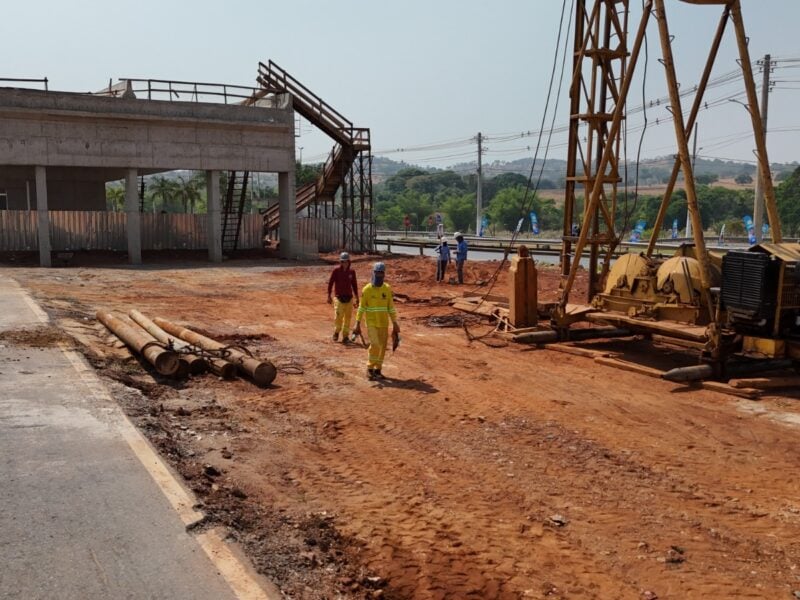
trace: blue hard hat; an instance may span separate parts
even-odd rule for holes
[[[377,262],[374,264],[373,271],[376,272],[380,272],[384,273],[386,269],[385,264],[382,262]]]

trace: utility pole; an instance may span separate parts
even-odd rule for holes
[[[477,157],[477,184],[476,205],[477,209],[476,214],[476,228],[475,232],[476,236],[480,233],[480,229],[482,220],[482,136],[481,132],[478,132],[477,137],[477,148],[478,152]]]
[[[759,244],[762,240],[762,230],[764,206],[764,183],[762,178],[760,169],[756,168],[757,176],[755,190],[755,195],[753,213],[753,221],[756,239]],[[771,55],[767,53],[763,60],[763,76],[761,106],[761,115],[765,139],[767,131],[768,102],[770,87]]]
[[[692,172],[695,173],[695,167],[697,155],[698,128],[699,124],[696,121],[694,129],[693,149],[692,162]],[[686,233],[685,238],[692,238],[691,215],[689,210],[687,206]]]

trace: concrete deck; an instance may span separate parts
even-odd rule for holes
[[[228,574],[224,578],[201,544],[202,537],[186,533],[186,512],[194,513],[190,505],[181,516],[161,482],[157,483],[130,440],[132,426],[112,399],[99,397],[86,373],[99,382],[91,369],[81,374],[78,356],[55,348],[31,348],[0,341],[0,559],[0,598],[50,599],[150,598],[177,599],[228,599],[260,596],[259,592],[242,594]],[[0,332],[41,325],[41,312],[14,283],[0,274]]]

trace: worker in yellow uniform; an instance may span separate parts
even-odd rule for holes
[[[392,335],[394,348],[399,342],[399,326],[393,300],[393,295],[390,286],[384,282],[385,276],[385,265],[381,262],[376,262],[373,269],[372,280],[362,289],[361,300],[357,313],[354,336],[361,335],[361,320],[366,314],[366,320],[369,340],[367,374],[369,380],[385,378],[381,371],[388,340],[388,328],[390,318],[393,325]]]

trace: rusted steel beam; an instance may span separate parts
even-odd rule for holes
[[[176,325],[164,319],[156,317],[154,323],[168,333],[178,337],[187,342],[194,344],[207,351],[212,352],[226,351],[227,355],[226,359],[237,366],[238,370],[251,377],[256,384],[263,387],[269,385],[275,378],[277,374],[277,368],[269,361],[256,359],[237,349],[225,345],[210,338],[206,337],[187,328]]]
[[[179,361],[185,364],[185,367],[180,367],[179,370],[185,369],[187,373],[195,374],[199,374],[204,372],[208,366],[205,360],[193,353],[182,351],[190,347],[184,341],[169,335],[138,310],[134,310],[129,311],[129,317],[157,340],[174,348],[179,352]]]
[[[96,318],[125,343],[152,364],[160,374],[170,376],[175,375],[180,367],[178,356],[175,352],[163,349],[149,333],[137,327],[133,327],[106,311],[97,311]]]
[[[694,101],[688,118],[686,122],[686,135],[690,135],[702,105],[704,94],[714,66],[730,14],[729,7],[726,6],[717,28],[700,82],[697,87]],[[671,175],[663,196],[661,205],[655,222],[646,253],[648,257],[652,255],[658,240],[658,233],[661,229],[680,172],[681,164],[680,156],[675,161]]]
[[[619,98],[615,107],[614,116],[609,128],[608,139],[613,139],[619,134],[624,114],[626,102],[632,79],[643,43],[645,33],[653,4],[653,0],[645,0],[642,17],[634,41],[624,80],[619,93]],[[592,220],[603,193],[603,177],[599,176],[595,178],[591,192],[586,201],[583,223],[574,250],[574,256],[580,257],[587,242],[592,226]],[[561,293],[561,299],[557,310],[560,317],[565,314],[570,293],[576,276],[580,261],[576,260],[571,263],[566,279],[562,278]],[[606,144],[600,161],[596,169],[596,173],[603,175],[611,160],[614,148],[614,144]]]

